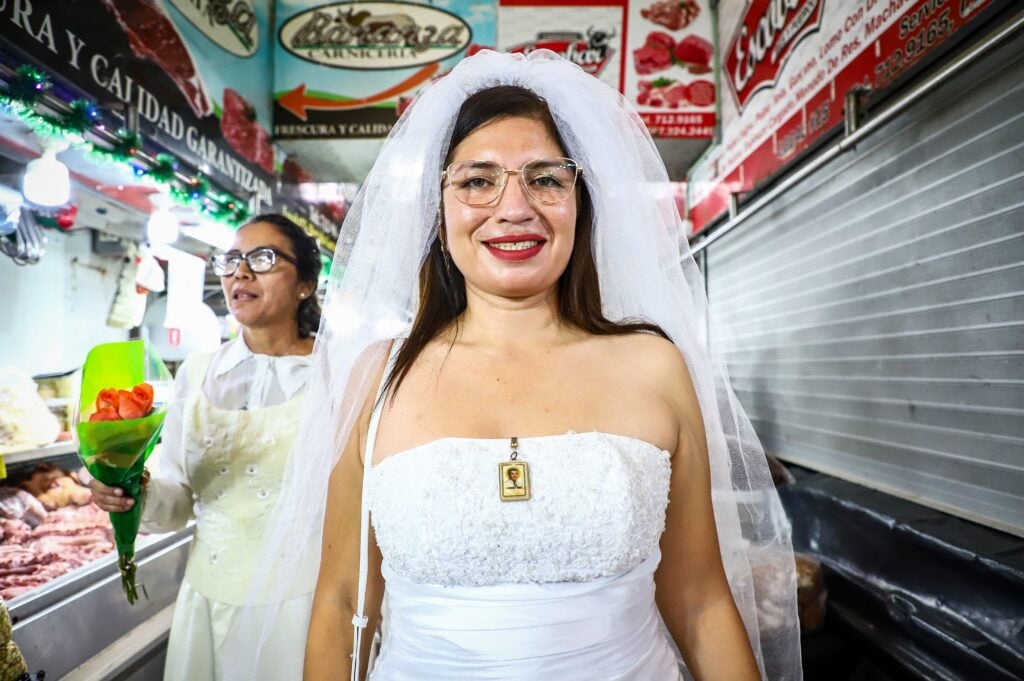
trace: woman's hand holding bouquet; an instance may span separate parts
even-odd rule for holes
[[[88,355],[82,371],[82,387],[76,429],[79,440],[79,456],[91,475],[110,490],[112,497],[123,499],[123,510],[111,513],[123,585],[129,603],[133,603],[139,598],[135,575],[135,542],[141,519],[141,495],[145,461],[157,443],[166,413],[167,398],[171,393],[171,376],[162,361],[141,340],[97,345]]]

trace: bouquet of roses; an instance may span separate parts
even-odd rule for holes
[[[95,347],[89,353],[82,370],[81,387],[76,425],[80,458],[91,475],[106,485],[119,487],[137,502],[129,511],[110,514],[118,555],[123,587],[130,604],[139,599],[136,582],[135,543],[141,521],[141,489],[145,462],[157,443],[166,413],[167,401],[172,392],[172,379],[164,363],[149,348],[143,340],[103,344]]]

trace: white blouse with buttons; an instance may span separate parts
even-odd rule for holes
[[[192,402],[195,390],[200,390],[213,406],[226,410],[253,410],[277,406],[293,398],[304,389],[312,356],[271,356],[252,353],[241,336],[224,344],[214,353],[202,385],[190,385],[187,359],[179,369],[175,382],[174,397],[165,420],[159,462],[147,489],[142,520],[142,530],[149,532],[167,532],[182,529],[193,517],[193,495],[189,483],[185,443],[186,409]],[[217,449],[219,444],[211,435],[202,439],[203,450]],[[274,446],[276,439],[272,433],[263,437],[263,446]],[[228,476],[231,471],[227,464],[217,467],[217,475]],[[245,473],[252,478],[259,474],[258,466],[248,466]],[[259,489],[256,494],[268,499],[271,495],[268,490]]]

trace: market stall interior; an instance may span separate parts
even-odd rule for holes
[[[169,294],[145,293],[162,288],[174,258],[187,258],[199,264],[199,277],[192,285],[203,291],[202,260],[213,246],[182,235],[168,260],[158,261],[146,245],[148,216],[128,203],[103,193],[105,185],[94,176],[84,185],[76,168],[70,188],[75,213],[63,208],[55,215],[24,205],[4,204],[5,247],[0,269],[4,292],[2,341],[4,360],[0,375],[0,451],[7,473],[0,487],[0,595],[10,606],[17,640],[30,664],[59,678],[114,645],[126,669],[143,668],[166,634],[169,611],[184,569],[190,532],[140,538],[137,552],[148,599],[131,609],[122,604],[110,520],[91,501],[72,435],[79,367],[90,346],[140,333],[155,333],[170,360],[185,356],[166,340],[165,318]],[[26,168],[13,143],[30,141],[27,131],[17,131],[16,122],[7,118],[0,180],[9,190],[20,187]],[[90,621],[92,613],[107,609],[117,613],[116,626],[100,628],[85,626],[72,640],[54,640],[50,630],[54,622]],[[212,309],[213,328],[206,330],[206,345],[219,343],[221,333]],[[75,169],[75,159],[60,155]]]
[[[173,0],[0,0],[0,592],[31,678],[138,681],[161,680],[170,622],[192,543],[192,530],[139,537],[135,562],[145,596],[130,605],[124,596],[110,518],[91,502],[74,434],[83,360],[97,344],[143,338],[173,372],[189,353],[211,350],[238,331],[206,258],[229,245],[246,218],[268,211],[284,214],[318,242],[325,282],[335,250],[351,248],[340,227],[387,135],[420,91],[480,50],[554,51],[621,93],[647,126],[671,180],[653,191],[671,193],[679,212],[678,242],[690,245],[704,276],[717,347],[767,454],[794,530],[806,681],[998,681],[1024,678],[1024,305],[1024,136],[1024,13],[1014,0],[723,2],[699,0],[426,0],[330,3],[323,0],[238,0],[232,3]],[[438,37],[426,50],[421,36],[431,28]]]

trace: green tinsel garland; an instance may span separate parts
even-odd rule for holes
[[[85,99],[75,99],[69,106],[69,111],[62,117],[57,125],[63,129],[80,135],[92,128],[93,125],[97,123],[100,117],[99,109],[91,102]]]
[[[195,209],[211,219],[236,227],[249,218],[249,210],[244,202],[229,195],[212,192],[209,180],[202,173],[184,183],[177,180],[176,174],[178,166],[174,157],[166,153],[157,154],[154,165],[148,168],[130,163],[144,144],[138,133],[124,129],[118,130],[116,142],[110,148],[85,140],[84,136],[100,119],[99,109],[88,100],[80,99],[71,102],[67,113],[58,118],[35,112],[32,107],[51,86],[48,75],[27,65],[18,68],[4,92],[0,92],[0,107],[6,108],[38,136],[45,139],[67,140],[74,146],[82,150],[95,162],[110,165],[128,165],[137,177],[148,177],[167,189],[174,200],[181,205]]]
[[[46,74],[29,65],[22,65],[16,69],[15,74],[7,84],[6,94],[12,99],[31,105],[37,102],[52,86]]]
[[[146,174],[154,180],[163,184],[169,184],[175,181],[178,164],[176,160],[171,155],[164,153],[160,153],[155,158],[155,163],[147,170]]]
[[[124,163],[130,161],[142,147],[142,139],[138,133],[124,129],[119,129],[116,134],[116,139],[112,146],[108,147],[95,143],[91,143],[91,149],[94,154],[106,158],[111,161]]]
[[[204,175],[200,173],[190,180],[185,189],[190,195],[192,199],[199,199],[208,193],[210,188],[210,184],[208,179]]]
[[[119,129],[116,134],[116,140],[111,150],[111,152],[124,160],[127,160],[134,156],[142,147],[142,140],[139,133],[125,129]]]
[[[35,113],[29,105],[5,95],[0,95],[0,104],[14,114],[30,129],[37,135],[45,139],[65,139],[67,132],[52,118]]]

